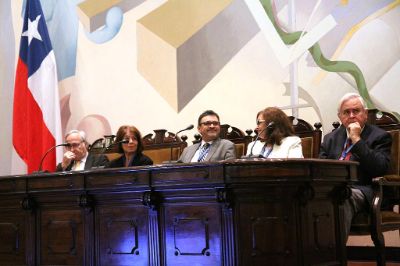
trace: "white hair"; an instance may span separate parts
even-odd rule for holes
[[[366,105],[365,102],[361,96],[357,93],[346,93],[341,99],[339,102],[339,104],[337,110],[338,114],[340,113],[341,105],[342,107],[343,103],[351,99],[355,98],[359,99],[359,100],[362,105],[364,110],[366,109]]]
[[[82,141],[83,142],[87,143],[86,139],[86,135],[84,131],[79,131],[81,130],[72,129],[74,130],[70,130],[67,134],[66,132],[65,139],[69,136],[69,135],[77,133],[77,135],[78,133]]]

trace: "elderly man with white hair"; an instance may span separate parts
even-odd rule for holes
[[[347,93],[342,98],[338,107],[338,116],[341,122],[341,126],[337,129],[325,136],[320,151],[320,158],[357,161],[359,162],[358,173],[358,181],[352,187],[352,196],[344,203],[346,238],[349,234],[352,220],[356,213],[368,210],[372,200],[373,194],[371,185],[373,177],[378,177],[384,175],[389,169],[392,138],[390,134],[376,126],[367,123],[368,111],[362,98],[359,94],[353,93]]]
[[[70,130],[65,136],[65,141],[68,145],[66,148],[66,152],[64,153],[62,162],[57,165],[56,171],[71,171],[88,170],[92,168],[103,167],[108,163],[107,157],[103,155],[94,155],[88,153],[88,144],[86,140],[85,134],[83,131],[75,130]]]

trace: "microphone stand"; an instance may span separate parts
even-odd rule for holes
[[[64,144],[60,144],[53,146],[49,149],[48,149],[42,158],[39,165],[38,169],[39,170],[31,173],[33,174],[37,174],[49,172],[47,170],[45,171],[42,170],[42,166],[45,158],[46,158],[49,153],[57,147],[64,146],[64,147],[68,147],[71,145],[68,143],[62,143]]]
[[[190,125],[184,129],[178,131],[175,135],[175,139],[177,140],[178,136],[178,134],[184,131],[193,129],[194,127],[194,125],[192,124]],[[171,143],[170,148],[170,160],[166,162],[169,163],[174,163],[177,162],[172,160],[173,150],[173,143]]]

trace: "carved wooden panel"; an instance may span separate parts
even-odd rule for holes
[[[98,211],[96,219],[99,226],[97,233],[99,245],[98,252],[100,260],[99,265],[111,266],[112,265],[141,265],[145,266],[149,265],[148,238],[147,239],[148,227],[148,208],[141,206],[102,206],[97,209]]]
[[[333,206],[329,199],[323,200],[313,201],[307,204],[302,211],[303,215],[302,225],[303,225],[302,231],[303,235],[303,252],[305,259],[307,265],[319,265],[323,262],[331,261],[333,266],[336,262],[338,265],[337,256],[335,230],[335,218]]]
[[[296,243],[298,243],[297,239],[295,211],[294,204],[285,204],[281,202],[246,203],[244,202],[239,204],[239,214],[240,212],[239,223],[241,226],[238,230],[238,242],[241,256],[239,259],[241,265],[264,265],[268,261],[272,265],[295,265],[297,260],[298,252]]]
[[[189,261],[191,265],[222,265],[221,250],[221,219],[220,208],[217,204],[191,205],[171,205],[173,204],[164,207],[165,220],[164,227],[165,237],[166,265],[183,266],[187,266]]]
[[[24,213],[12,213],[1,211],[0,220],[0,256],[2,261],[1,265],[25,265],[25,236],[26,238],[25,232]]]
[[[46,210],[41,212],[41,231],[40,238],[41,264],[48,265],[83,265],[83,233],[82,210],[78,209],[67,209],[65,210]]]

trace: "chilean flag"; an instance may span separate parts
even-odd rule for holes
[[[45,20],[39,0],[27,0],[24,18],[24,22],[20,44],[20,51],[17,66],[14,94],[13,117],[13,144],[16,151],[27,166],[28,173],[38,170],[41,159],[48,149],[61,142],[61,125],[58,86],[56,63],[49,36]],[[43,170],[54,171],[56,164],[56,152],[52,151],[47,156],[43,163]],[[61,151],[58,151],[58,162],[61,158]]]

